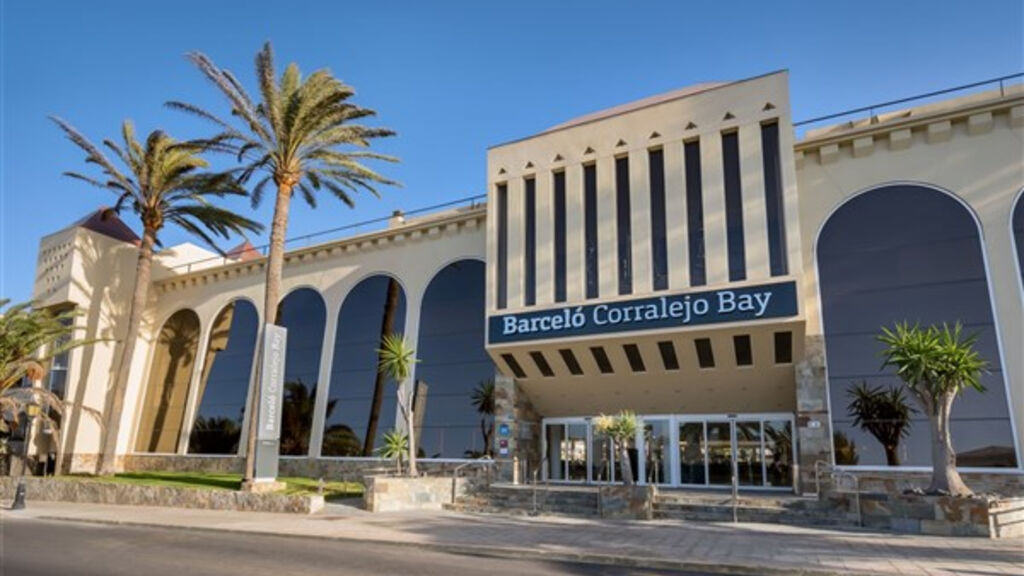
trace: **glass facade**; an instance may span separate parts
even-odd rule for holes
[[[397,388],[394,383],[381,376],[377,369],[382,337],[386,334],[405,332],[406,302],[404,292],[396,279],[382,275],[377,275],[363,280],[346,295],[337,320],[330,380],[329,397],[326,407],[321,455],[334,457],[357,456],[370,457],[375,455],[385,433],[396,427]]]
[[[567,298],[567,262],[566,205],[566,194],[565,171],[561,171],[553,173],[554,251],[554,302],[565,302]]]
[[[783,191],[778,122],[772,122],[761,126],[763,172],[765,187],[765,194],[770,273],[773,276],[788,275],[788,259],[784,200]]]
[[[587,299],[599,297],[598,229],[598,216],[597,211],[598,207],[596,166],[592,164],[584,166],[584,196],[585,284],[585,294]]]
[[[1022,290],[1024,290],[1024,194],[1018,194],[1017,201],[1012,213],[1012,228],[1018,262],[1018,270],[1021,276]]]
[[[182,429],[191,378],[196,359],[200,333],[200,320],[193,310],[183,309],[173,314],[162,327],[156,341],[146,390],[135,448],[136,452],[157,453],[177,453]]]
[[[417,399],[417,441],[420,452],[425,458],[454,458],[477,457],[485,453],[489,427],[493,403],[480,402],[489,387],[493,395],[494,364],[484,348],[484,320],[485,266],[482,261],[462,260],[446,266],[432,279],[425,292],[421,309],[418,357],[416,376],[422,396]]]
[[[701,173],[700,142],[695,140],[684,144],[684,155],[686,194],[687,226],[690,286],[702,286],[706,284],[706,270],[704,240],[704,222],[702,180]]]
[[[651,244],[652,268],[652,286],[655,291],[667,289],[669,285],[668,280],[666,201],[664,163],[664,156],[662,148],[648,151],[650,200]]]
[[[955,199],[934,189],[911,185],[894,185],[865,192],[840,206],[823,226],[818,242],[818,266],[837,463],[848,465],[931,466],[930,433],[927,418],[910,394],[887,394],[886,403],[857,402],[858,397],[872,391],[904,390],[903,383],[891,370],[880,370],[881,345],[876,339],[881,327],[904,321],[924,325],[961,322],[968,334],[977,334],[976,348],[989,367],[982,377],[985,392],[969,390],[954,402],[951,420],[952,441],[960,467],[1012,467],[1017,463],[978,227],[969,212]],[[875,426],[882,421],[890,426]]]
[[[630,198],[630,181],[628,157],[624,156],[615,159],[617,240],[618,280],[618,291],[620,295],[632,294],[632,240]]]
[[[524,202],[525,218],[524,257],[523,285],[524,293],[524,305],[532,307],[536,302],[536,182],[532,177],[524,180]]]
[[[496,188],[496,233],[497,237],[496,258],[496,308],[501,309],[507,308],[508,254],[508,196],[506,184],[499,184]]]
[[[323,299],[317,291],[309,288],[300,288],[287,295],[281,302],[278,312],[278,324],[288,329],[286,350],[280,448],[280,454],[293,456],[308,455],[314,413],[326,320],[326,309]]]
[[[724,178],[725,212],[727,231],[728,264],[730,281],[740,281],[746,279],[745,246],[743,215],[742,184],[741,186],[739,141],[737,132],[722,133],[721,143],[722,147]]]
[[[189,438],[188,452],[198,454],[233,454],[238,452],[259,327],[259,320],[255,306],[247,300],[236,300],[229,304],[218,314],[212,326],[203,363],[198,393],[198,406]]]

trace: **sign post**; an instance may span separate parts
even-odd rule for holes
[[[255,483],[275,482],[278,474],[279,450],[284,388],[285,353],[287,341],[287,329],[273,324],[265,324],[261,359],[260,402],[256,423]]]

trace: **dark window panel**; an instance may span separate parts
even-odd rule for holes
[[[516,378],[522,379],[526,379],[526,374],[514,355],[507,353],[500,355]]]
[[[601,347],[590,347],[590,351],[602,374],[609,374],[613,372],[613,368],[605,350]]]
[[[763,166],[768,233],[770,272],[772,276],[788,275],[788,259],[780,151],[779,134],[779,126],[776,121],[761,126]]]
[[[793,337],[792,332],[775,332],[774,336],[775,364],[785,364],[792,363],[793,359]]]
[[[529,354],[538,369],[544,377],[553,377],[554,373],[552,369],[543,354],[538,351],[531,351]]]
[[[667,370],[678,370],[680,367],[673,342],[669,341],[663,341],[657,343],[664,367]]]
[[[746,279],[745,256],[745,246],[743,220],[743,207],[738,136],[738,132],[722,133],[722,144],[725,206],[726,214],[729,281],[740,281]]]
[[[654,291],[668,289],[668,268],[665,182],[663,149],[648,151],[649,171],[651,234],[652,273],[652,284]]]
[[[637,345],[635,344],[624,344],[623,349],[631,368],[635,372],[645,372],[646,370],[642,355]]]
[[[753,364],[751,335],[734,335],[733,339],[735,358],[737,366],[749,366]]]
[[[585,266],[585,289],[586,299],[599,297],[599,266],[598,243],[598,219],[597,210],[598,206],[596,165],[591,164],[584,167],[584,188]]]
[[[706,271],[704,237],[704,225],[700,149],[700,144],[697,140],[685,143],[684,151],[687,215],[688,245],[690,281],[690,286],[701,286],[706,285]]]
[[[567,368],[572,375],[577,376],[582,375],[583,371],[575,355],[571,349],[560,349],[559,353],[563,360]]]
[[[524,271],[523,275],[524,289],[524,305],[529,306],[534,305],[536,301],[536,185],[535,178],[528,178],[524,180],[525,226],[524,253]]]
[[[564,171],[560,171],[553,174],[553,188],[554,200],[553,204],[554,228],[554,266],[555,270],[554,295],[555,302],[565,302],[567,298],[567,256],[566,211],[566,184]]]
[[[499,184],[496,191],[497,201],[496,215],[497,225],[497,285],[496,308],[501,309],[507,308],[508,244],[508,197],[506,184]]]
[[[624,156],[615,159],[617,237],[618,279],[619,295],[632,294],[632,246],[631,223],[630,183],[628,157]]]
[[[311,436],[323,340],[326,322],[326,305],[318,292],[309,288],[302,288],[289,293],[280,304],[277,322],[288,330],[287,337],[280,451],[282,455],[308,455]]]
[[[715,364],[712,345],[710,339],[704,338],[699,338],[694,341],[698,360],[698,366],[701,368],[713,368]]]

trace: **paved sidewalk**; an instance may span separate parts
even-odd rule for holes
[[[330,539],[341,539],[409,545],[458,552],[507,557],[529,556],[648,567],[767,574],[836,574],[869,573],[927,575],[963,574],[973,576],[1024,573],[1024,540],[991,540],[975,538],[951,538],[840,531],[762,524],[697,523],[676,521],[620,522],[548,517],[529,518],[447,513],[393,513],[373,514],[343,506],[331,506],[327,514],[310,516],[65,503],[31,502],[26,510],[0,512],[0,522],[10,528],[20,517],[125,524],[152,525],[195,530],[220,530]]]

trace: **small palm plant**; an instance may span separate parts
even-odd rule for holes
[[[850,402],[847,408],[848,414],[854,418],[853,424],[875,437],[884,448],[888,466],[900,466],[899,443],[910,434],[911,416],[918,411],[908,404],[902,387],[892,386],[885,388],[880,386],[872,387],[863,381],[849,392]]]
[[[963,482],[956,468],[956,455],[952,445],[950,430],[950,414],[954,400],[967,389],[985,390],[979,378],[988,364],[974,348],[977,335],[965,335],[959,322],[952,327],[944,323],[941,328],[934,325],[924,328],[916,324],[898,323],[891,329],[884,327],[877,339],[885,346],[883,367],[892,367],[918,400],[928,416],[931,425],[933,474],[928,493],[947,493],[957,496],[973,494]]]
[[[396,464],[396,471],[398,475],[402,475],[403,460],[409,452],[409,436],[400,430],[392,429],[384,434],[383,439],[383,445],[377,449],[377,454],[381,457],[395,460]]]
[[[211,198],[221,199],[227,196],[245,196],[245,192],[230,175],[202,171],[209,165],[200,155],[214,147],[211,142],[177,141],[161,130],[152,131],[143,143],[138,141],[132,124],[126,120],[122,125],[122,145],[106,139],[103,144],[122,164],[123,168],[114,163],[93,143],[64,120],[52,117],[71,142],[86,153],[85,162],[99,166],[101,176],[96,178],[73,172],[65,172],[68,176],[114,193],[117,201],[107,213],[114,214],[128,209],[138,217],[142,225],[142,236],[139,244],[133,295],[128,307],[127,328],[114,375],[98,472],[103,476],[115,473],[115,454],[130,367],[149,290],[152,261],[162,231],[167,224],[173,224],[216,248],[212,236],[228,238],[230,234],[261,231],[261,225],[247,218],[213,204]]]
[[[397,399],[405,424],[408,437],[408,474],[413,477],[418,474],[416,462],[416,441],[414,424],[415,420],[413,400],[414,386],[408,381],[411,374],[413,365],[418,361],[415,357],[415,351],[401,334],[393,333],[382,339],[381,349],[377,350],[379,359],[378,370],[394,381],[397,387]]]
[[[491,443],[493,430],[494,426],[493,419],[495,412],[495,384],[493,380],[489,379],[480,382],[477,387],[473,390],[471,397],[471,402],[481,416],[480,425],[484,447],[481,456],[492,456],[492,448]]]
[[[628,486],[633,485],[634,481],[631,463],[628,452],[628,448],[631,442],[635,440],[639,422],[635,413],[625,409],[615,416],[601,414],[594,422],[595,431],[611,440],[615,447],[619,460],[623,483]]]

